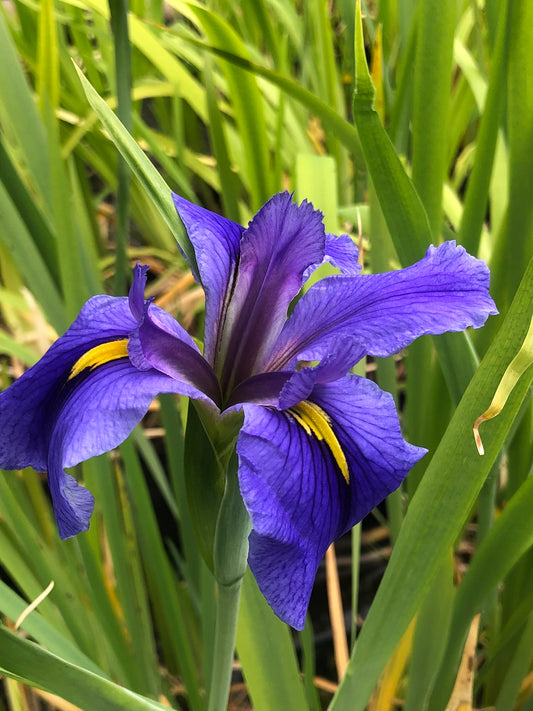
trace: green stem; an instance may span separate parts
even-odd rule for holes
[[[229,695],[234,655],[236,633],[242,577],[231,585],[217,584],[217,594],[216,617],[213,662],[212,674],[210,684],[208,704],[208,711],[226,711]]]
[[[247,568],[248,538],[251,526],[250,520],[241,496],[238,481],[238,458],[234,451],[227,468],[226,485],[217,520],[213,557],[215,577],[217,581],[217,593],[215,635],[208,703],[208,711],[226,711],[231,680],[242,579]]]

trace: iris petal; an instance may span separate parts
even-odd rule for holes
[[[231,287],[233,283],[235,267],[239,257],[241,235],[245,229],[237,223],[191,203],[178,195],[173,194],[173,199],[180,218],[184,224],[195,251],[199,272],[195,277],[203,286],[206,296],[204,335],[204,355],[209,362],[213,364],[218,346],[218,340]]]
[[[393,397],[368,379],[350,375],[334,382],[316,385],[310,398],[328,414],[334,426],[336,435],[347,459],[353,484],[351,488],[350,517],[340,536],[365,517],[381,501],[399,486],[409,471],[427,453],[426,449],[409,444],[403,439]]]
[[[318,565],[330,543],[348,530],[398,486],[414,463],[422,457],[426,450],[409,445],[402,438],[393,398],[368,381],[352,375],[334,382],[316,385],[309,399],[327,414],[348,463],[350,484],[346,482],[326,442],[310,435],[290,414],[253,405],[244,405],[245,419],[237,445],[240,462],[239,475],[241,491],[253,525],[250,541],[249,564],[263,594],[278,616],[299,630],[303,627],[312,587]]]
[[[339,269],[342,274],[346,276],[356,276],[361,272],[361,267],[358,261],[359,251],[357,247],[350,236],[346,234],[336,235],[327,233],[326,235],[324,259],[322,263],[329,263],[333,266]],[[304,276],[307,278],[320,264],[313,265],[307,269]]]
[[[128,298],[97,296],[87,302],[74,322],[65,334],[57,340],[39,361],[5,391],[0,394],[0,466],[9,469],[31,466],[40,471],[46,471],[50,433],[54,420],[54,407],[73,366],[83,354],[102,343],[125,338],[137,324],[130,311]]]
[[[134,270],[134,276],[132,285],[129,292],[129,306],[133,317],[137,320],[141,319],[144,311],[145,299],[144,294],[147,278],[148,266],[137,263]]]
[[[268,355],[285,322],[290,303],[302,286],[305,271],[311,265],[321,262],[324,256],[325,234],[321,214],[305,201],[299,206],[292,202],[292,196],[288,193],[280,193],[269,200],[259,211],[242,236],[239,265],[234,289],[227,311],[220,356],[224,360],[223,381],[227,382],[233,380],[235,385],[246,377],[263,370],[261,363]]]
[[[358,336],[365,341],[367,354],[383,358],[397,352],[422,335],[462,330],[470,326],[477,328],[483,325],[488,315],[498,313],[488,291],[490,275],[485,263],[469,255],[453,242],[446,242],[436,248],[430,247],[425,257],[413,266],[393,272],[355,277],[328,277],[317,283],[300,299],[288,320],[275,346],[267,368],[278,369],[290,364],[296,357],[311,360],[320,359],[327,351],[332,339],[344,333]]]
[[[342,334],[323,348],[325,355],[316,367],[305,367],[300,370],[294,371],[290,378],[280,392],[279,403],[279,408],[283,410],[289,408],[308,397],[317,383],[325,383],[334,381],[344,376],[354,364],[358,362],[365,354],[365,344],[360,338],[346,334]]]
[[[200,353],[189,335],[165,312],[150,305],[147,309],[145,316],[131,337],[129,350],[132,363],[141,370],[153,368],[182,383],[182,393],[194,398],[208,400],[220,404],[220,391],[217,379],[210,365]]]
[[[138,266],[129,299],[100,296],[89,300],[67,332],[57,340],[40,360],[0,396],[0,466],[8,470],[29,466],[47,472],[60,534],[65,538],[87,529],[94,502],[91,494],[66,473],[64,469],[113,448],[123,441],[144,415],[154,397],[160,393],[169,392],[210,400],[199,389],[213,374],[190,337],[167,313],[144,301],[143,292],[146,270]],[[187,354],[180,372],[170,376],[153,368],[140,351],[136,340],[137,320],[133,314],[148,309],[151,318],[143,318],[161,339],[170,339],[174,350]],[[142,361],[137,368],[134,360]]]
[[[112,361],[70,381],[50,414],[53,420],[51,431],[46,468],[60,534],[64,538],[72,536],[88,528],[92,507],[92,496],[64,472],[64,467],[70,467],[93,456],[109,451],[122,442],[143,417],[154,397],[161,392],[183,393],[188,387],[153,370],[142,373],[130,364],[129,358]]]

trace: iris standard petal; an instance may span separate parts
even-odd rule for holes
[[[322,214],[305,201],[299,206],[292,202],[292,196],[288,193],[280,193],[271,198],[258,212],[243,235],[235,287],[228,307],[221,346],[220,357],[223,363],[222,382],[229,389],[247,377],[263,370],[261,363],[268,355],[285,322],[289,305],[302,286],[305,271],[310,265],[320,263],[324,255],[325,236]]]
[[[354,376],[347,376],[341,380],[316,386],[309,400],[318,406],[329,422],[333,436],[344,452],[349,470],[349,483],[345,479],[330,445],[305,428],[290,411],[282,412],[253,405],[244,405],[245,419],[237,444],[240,488],[253,525],[250,540],[249,564],[263,594],[278,616],[299,630],[303,627],[312,587],[318,565],[330,543],[348,530],[399,485],[413,464],[423,456],[425,450],[407,444],[402,437],[392,397],[370,382]]]
[[[358,336],[366,342],[368,355],[383,357],[399,351],[421,335],[463,330],[471,325],[475,328],[482,326],[489,315],[498,313],[488,291],[490,278],[489,271],[485,263],[469,255],[463,248],[450,241],[436,248],[431,246],[423,259],[410,267],[389,273],[359,276],[355,278],[341,277],[328,277],[314,285],[297,303],[273,350],[273,354],[266,366],[270,369],[279,369],[291,363],[295,357],[311,360],[322,358],[332,338],[346,332]]]
[[[206,296],[204,338],[204,355],[209,362],[213,364],[218,345],[217,339],[222,329],[225,310],[234,280],[236,264],[239,258],[240,242],[244,228],[230,220],[191,203],[174,193],[173,199],[180,218],[184,224],[195,251],[199,273],[193,276],[203,285]]]

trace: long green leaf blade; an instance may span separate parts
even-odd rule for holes
[[[79,77],[89,102],[109,134],[111,138],[149,195],[172,232],[189,263],[196,270],[196,259],[192,245],[178,216],[171,197],[171,190],[132,137],[127,131],[106,103],[97,93],[79,69],[77,69]]]
[[[144,698],[97,675],[90,671],[69,662],[8,631],[5,627],[0,627],[0,671],[10,677],[55,694],[88,711],[157,711],[168,708],[154,701]]]
[[[243,580],[237,635],[237,649],[247,683],[256,711],[270,711],[278,709],[305,711],[308,706],[288,628],[273,614],[259,590],[249,570]]]

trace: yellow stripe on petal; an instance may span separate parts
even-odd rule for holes
[[[75,377],[86,369],[94,370],[97,367],[118,359],[128,357],[128,339],[124,339],[101,344],[89,350],[78,359],[72,368],[69,376],[69,380]]]
[[[349,472],[346,458],[339,442],[332,428],[330,419],[326,412],[315,403],[305,400],[287,410],[304,429],[308,435],[314,434],[320,440],[324,441],[328,446],[346,482],[349,483]]]

